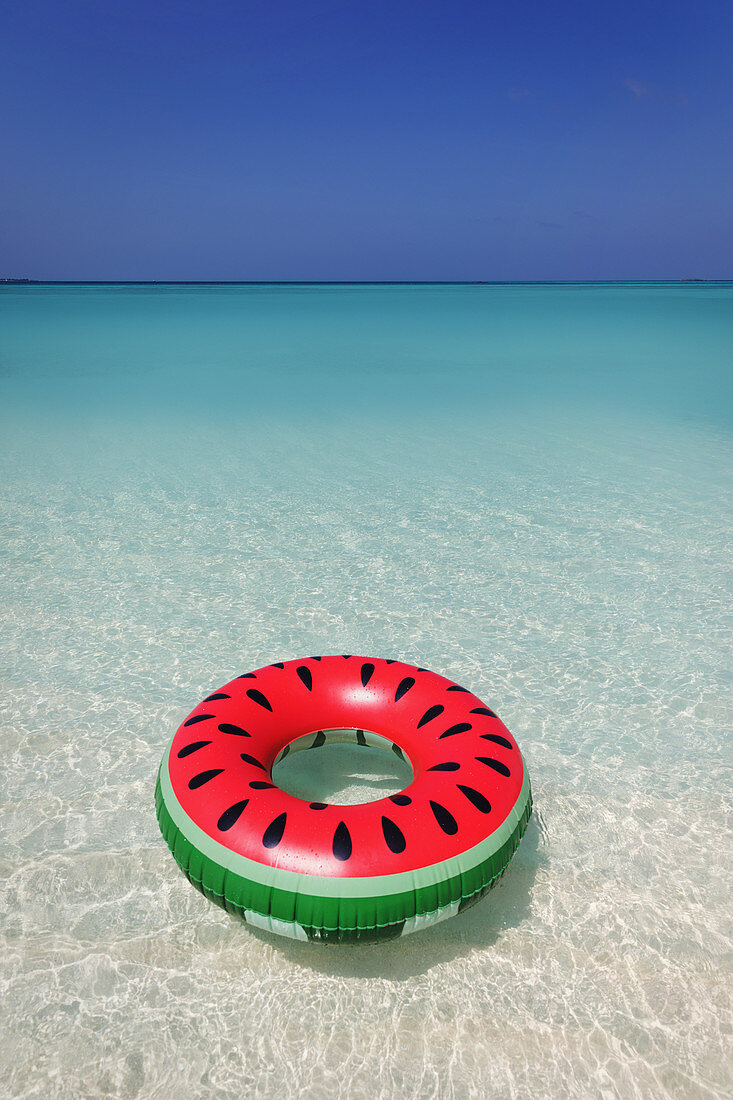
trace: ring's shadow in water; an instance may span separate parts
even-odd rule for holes
[[[508,929],[515,928],[530,916],[531,908],[531,892],[538,868],[543,861],[543,829],[535,812],[510,866],[494,888],[475,905],[464,912],[426,929],[382,944],[333,946],[290,940],[247,925],[247,933],[276,949],[293,964],[331,977],[388,978],[394,981],[402,981],[423,973],[435,966],[492,947]]]
[[[318,801],[348,805],[378,800],[399,791],[412,782],[413,771],[409,761],[391,751],[391,743],[379,737],[383,745],[361,745],[350,743],[340,743],[334,739],[340,736],[356,738],[356,731],[331,730],[319,735],[327,737],[323,745],[292,753],[276,764],[272,771],[273,781],[285,791],[306,801]],[[368,732],[370,738],[377,736]]]

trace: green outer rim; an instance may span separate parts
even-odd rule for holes
[[[393,938],[459,912],[479,900],[506,869],[523,835],[532,812],[531,788],[526,766],[520,796],[502,825],[478,845],[452,858],[430,866],[396,874],[356,878],[309,875],[261,864],[229,849],[205,833],[182,809],[171,786],[167,752],[158,774],[155,796],[157,818],[164,838],[183,873],[207,898],[234,914],[252,923],[290,937],[328,942],[366,942]]]

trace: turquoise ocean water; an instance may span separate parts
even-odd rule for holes
[[[717,1097],[731,1094],[730,918],[731,490],[733,284],[571,285],[7,286],[0,288],[0,646],[2,659],[0,913],[2,1095],[30,1097],[553,1097]],[[520,742],[534,786],[536,813],[509,872],[484,902],[459,917],[402,941],[360,950],[291,943],[243,927],[191,890],[159,837],[152,804],[156,766],[174,728],[203,695],[247,668],[319,651],[391,656],[433,668],[470,687],[498,712]]]

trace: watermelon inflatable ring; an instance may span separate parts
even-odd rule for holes
[[[332,943],[377,942],[412,932],[458,913],[478,901],[506,869],[525,831],[532,807],[529,779],[517,743],[495,714],[467,689],[431,671],[391,660],[342,655],[314,657],[274,664],[237,678],[204,699],[177,730],[161,764],[156,790],[156,809],[162,833],[183,873],[206,897],[255,926],[296,939]],[[280,789],[272,779],[272,767],[286,755],[335,741],[384,746],[410,762],[414,779],[402,792],[354,806],[304,801]]]

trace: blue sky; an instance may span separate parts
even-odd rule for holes
[[[27,0],[3,5],[0,45],[3,170],[0,176],[0,274],[53,279],[552,279],[726,277],[733,276],[733,4],[720,2],[482,2],[379,0],[227,0],[109,3],[104,0]]]

